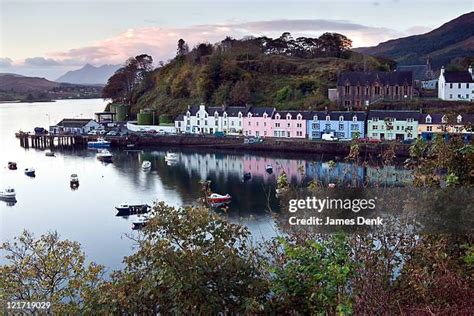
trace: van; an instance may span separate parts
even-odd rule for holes
[[[339,139],[333,136],[335,135],[332,133],[328,133],[330,134],[322,134],[322,140],[329,141],[336,141]]]

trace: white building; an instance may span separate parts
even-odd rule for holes
[[[202,105],[189,107],[185,114],[178,116],[175,122],[175,126],[177,133],[206,134],[213,134],[217,132],[223,132],[230,135],[238,135],[242,134],[243,124],[243,118],[249,110],[247,107],[206,107],[203,103]]]
[[[64,119],[55,125],[49,128],[50,133],[57,134],[63,133],[76,134],[85,134],[92,130],[96,130],[102,128],[101,124],[92,119],[78,119],[72,118],[74,119]]]
[[[438,82],[438,98],[443,100],[454,101],[474,101],[474,77],[471,65],[466,71],[445,71],[444,67],[441,68],[440,76]]]

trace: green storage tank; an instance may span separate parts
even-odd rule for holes
[[[149,112],[141,111],[142,112],[138,113],[137,118],[138,125],[153,125],[153,118],[154,114],[153,112]]]
[[[115,105],[114,109],[116,114],[115,118],[116,120],[117,121],[124,121],[127,119],[128,115],[128,106],[124,105]]]
[[[116,104],[112,103],[109,105],[109,111],[112,112],[116,113]]]

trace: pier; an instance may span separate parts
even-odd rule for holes
[[[26,148],[50,149],[57,148],[68,148],[80,146],[83,146],[88,143],[85,141],[83,136],[69,135],[39,134],[41,135],[36,134],[24,133],[20,132],[15,135],[19,138],[21,147]]]

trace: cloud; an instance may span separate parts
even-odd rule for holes
[[[129,29],[113,37],[99,41],[89,46],[71,49],[66,51],[52,52],[46,56],[62,64],[68,61],[75,64],[81,64],[90,63],[98,65],[103,64],[121,64],[129,57],[144,53],[152,55],[155,61],[166,60],[174,56],[176,49],[177,42],[181,37],[192,47],[201,42],[215,43],[228,36],[239,38],[249,35],[259,36],[264,35],[275,37],[286,31],[291,32],[294,37],[303,36],[318,36],[325,32],[336,32],[344,34],[353,40],[354,47],[375,45],[382,41],[405,35],[391,29],[367,26],[343,20],[301,19],[294,20],[281,19],[277,20],[246,22],[231,22],[220,24],[211,24],[177,28],[165,27],[145,27]]]
[[[32,58],[26,58],[24,61],[24,65],[28,66],[37,67],[46,67],[59,66],[60,64],[59,62],[55,60],[50,58],[38,57],[34,57]]]
[[[8,68],[12,66],[13,62],[14,61],[10,58],[6,57],[4,58],[0,58],[0,67],[3,68]]]
[[[409,28],[405,31],[408,35],[412,35],[423,34],[428,32],[434,29],[429,27],[423,26],[414,26]]]

